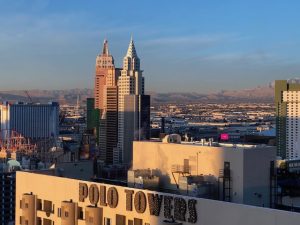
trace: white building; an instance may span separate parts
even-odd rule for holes
[[[286,120],[286,149],[288,158],[298,158],[300,155],[300,129],[299,131],[300,125],[300,91],[284,91],[283,94],[283,100],[286,104],[286,111],[287,115]]]
[[[205,183],[210,185],[206,195],[202,194],[198,196],[243,204],[268,207],[272,200],[270,197],[270,170],[272,161],[276,161],[276,148],[271,146],[249,145],[235,145],[229,144],[184,142],[180,143],[180,136],[179,140],[171,136],[168,141],[161,142],[145,141],[135,141],[133,145],[133,159],[132,170],[145,170],[149,169],[153,171],[153,175],[160,177],[160,189],[167,190],[172,190],[172,192],[179,193],[183,190],[182,186],[185,177],[185,193],[191,196],[196,189],[189,186],[194,184],[199,187],[197,190],[202,191],[208,188]],[[195,180],[195,182],[187,183],[188,180]]]
[[[276,125],[277,147],[277,154],[285,159],[295,159],[300,157],[300,84],[294,81],[280,80],[275,80],[275,95],[276,117]]]
[[[131,39],[126,56],[124,57],[123,64],[123,68],[120,75],[118,82],[118,150],[114,152],[114,163],[123,162],[128,163],[130,156],[127,158],[128,154],[132,154],[131,141],[132,143],[135,133],[139,133],[139,124],[141,124],[137,122],[137,116],[136,112],[141,110],[141,104],[139,100],[131,101],[128,100],[132,99],[139,99],[141,95],[144,95],[144,78],[142,75],[142,70],[140,70],[140,60],[137,55],[134,44],[133,40]],[[133,118],[132,123],[127,123],[126,117],[130,114]],[[129,137],[126,137],[126,134],[134,134]]]
[[[46,104],[36,104],[14,103],[5,102],[0,105],[0,111],[1,131],[2,135],[7,134],[7,131],[15,131],[25,137],[28,138],[37,140],[46,138],[57,137],[59,132],[58,128],[59,124],[59,103],[53,102]]]

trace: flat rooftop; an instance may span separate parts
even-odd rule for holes
[[[150,139],[152,140],[140,141],[134,141],[137,142],[156,143],[167,144],[171,144],[193,146],[197,146],[216,147],[231,148],[244,149],[263,148],[274,148],[274,146],[272,146],[264,144],[256,144],[258,145],[252,144],[230,143],[208,142],[207,141],[203,143],[204,142],[199,141],[189,142],[182,141],[181,143],[165,143],[161,141],[158,139]]]

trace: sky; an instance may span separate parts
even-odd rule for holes
[[[122,67],[122,60],[126,53],[131,34],[134,40],[146,81],[146,90],[156,92],[192,92],[205,93],[226,90],[242,89],[265,85],[274,80],[300,77],[300,31],[299,27],[300,17],[300,0],[280,0],[217,0],[127,0],[105,0],[0,0],[0,91],[9,90],[93,88],[95,57],[100,53],[104,38],[108,39],[111,54],[114,56],[116,67]]]

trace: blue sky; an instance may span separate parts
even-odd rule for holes
[[[250,0],[246,1],[216,0],[150,0],[107,1],[95,0],[0,0],[0,90],[21,89],[50,89],[93,88],[95,57],[101,50],[103,39],[107,38],[117,66],[121,68],[123,57],[126,53],[131,33],[133,36],[146,80],[147,91],[166,92],[188,92],[192,91],[202,93],[231,89],[241,89],[266,84],[276,79],[284,79],[300,77],[300,31],[299,27],[300,17],[300,1],[296,0]]]

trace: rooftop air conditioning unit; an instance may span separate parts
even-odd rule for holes
[[[164,143],[175,143],[180,144],[181,142],[181,136],[177,134],[171,134],[166,136],[165,136],[162,141]]]

